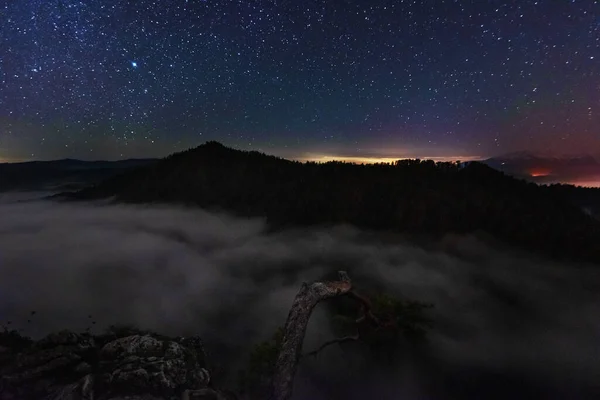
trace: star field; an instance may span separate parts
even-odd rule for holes
[[[485,156],[526,149],[553,153],[600,152],[600,3],[589,0],[492,1],[326,0],[213,0],[126,1],[110,0],[10,0],[0,10],[0,160],[70,157],[88,159],[161,156],[215,139],[232,146],[295,157],[308,152],[362,157],[447,156]]]

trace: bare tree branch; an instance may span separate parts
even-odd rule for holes
[[[326,348],[334,344],[341,344],[343,343],[356,341],[360,340],[360,336],[361,335],[357,334],[355,335],[342,337],[331,340],[324,343],[318,348],[306,354],[302,357],[315,356],[320,352]]]
[[[315,282],[311,284],[303,283],[301,288],[294,300],[285,325],[281,349],[276,363],[271,396],[271,400],[290,400],[293,389],[293,382],[300,360],[303,356],[301,350],[310,316],[314,308],[320,301],[335,297],[346,295],[360,304],[359,317],[354,321],[358,324],[365,322],[371,324],[377,329],[393,326],[393,321],[381,321],[372,311],[372,305],[369,299],[353,291],[351,281],[346,272],[338,271],[339,280],[331,282]],[[359,341],[361,338],[359,332],[355,335],[337,338],[324,343],[319,348],[308,353],[304,356],[316,355],[330,345],[353,341]]]
[[[290,400],[293,389],[293,382],[301,356],[302,346],[310,317],[314,308],[320,301],[349,293],[352,287],[348,274],[344,271],[338,271],[339,280],[331,282],[315,282],[311,284],[304,283],[295,298],[291,308],[284,329],[284,335],[280,352],[276,363],[271,396],[271,400]]]
[[[393,332],[398,332],[398,329],[405,329],[399,326],[398,318],[394,316],[395,310],[390,313],[378,312],[379,316],[374,315],[372,302],[367,298],[353,291],[351,280],[346,272],[339,270],[339,280],[330,282],[315,282],[311,284],[304,283],[295,298],[285,324],[281,346],[275,366],[269,400],[289,400],[292,395],[294,379],[299,363],[302,357],[317,355],[330,345],[363,340],[362,335],[389,329]],[[320,301],[341,296],[347,296],[359,304],[358,317],[353,321],[356,325],[356,334],[333,339],[324,343],[317,349],[302,355],[302,347],[309,320],[314,308]],[[390,303],[393,307],[395,303]]]
[[[351,290],[344,294],[361,304],[359,316],[355,321],[356,325],[365,322],[370,322],[378,329],[385,327],[388,325],[381,322],[381,320],[374,315],[372,311],[372,306],[369,299]],[[303,357],[316,355],[327,347],[334,344],[339,344],[352,341],[360,341],[361,339],[360,333],[356,333],[355,335],[347,336],[330,340],[324,343],[317,349],[307,353]]]

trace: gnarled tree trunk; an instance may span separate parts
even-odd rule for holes
[[[289,400],[292,395],[294,378],[302,355],[302,347],[306,331],[311,314],[314,308],[320,301],[349,293],[352,287],[351,282],[346,272],[339,271],[339,281],[327,282],[315,282],[311,284],[304,283],[295,298],[287,319],[284,330],[284,335],[280,352],[276,364],[271,397],[272,400]]]

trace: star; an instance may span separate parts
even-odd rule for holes
[[[195,132],[204,131],[203,140],[216,140],[240,149],[263,149],[269,153],[296,158],[310,151],[359,155],[361,149],[382,157],[451,156],[458,154],[483,157],[523,150],[538,152],[600,153],[600,113],[588,113],[587,106],[600,103],[597,75],[600,46],[597,1],[482,2],[445,1],[441,7],[432,7],[430,2],[375,0],[354,0],[351,7],[340,1],[307,0],[303,2],[260,0],[249,2],[223,0],[175,2],[165,10],[154,0],[138,0],[136,7],[120,1],[32,0],[7,2],[0,9],[2,24],[0,68],[0,141],[11,131],[11,154],[0,154],[4,158],[26,158],[32,153],[41,158],[85,157],[91,147],[100,158],[161,156],[201,144]],[[145,136],[159,139],[165,150],[147,149]],[[47,137],[44,146],[34,144]]]

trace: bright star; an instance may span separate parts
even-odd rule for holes
[[[133,68],[137,68],[138,66],[137,62],[133,61],[132,63],[131,61],[131,64]]]

